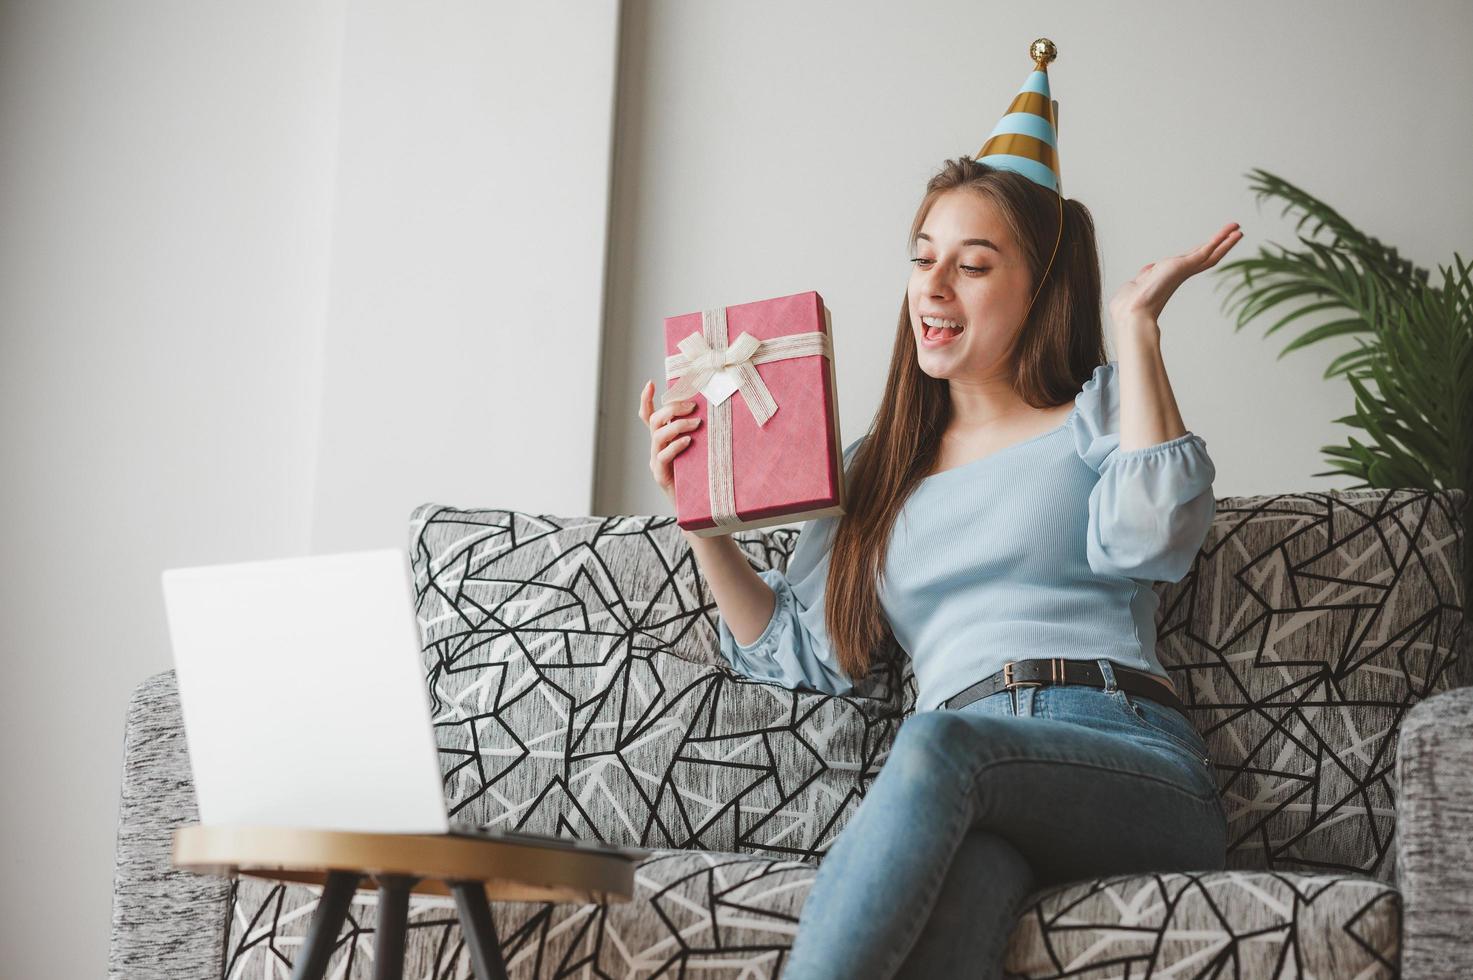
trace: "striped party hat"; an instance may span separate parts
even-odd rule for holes
[[[1062,186],[1059,170],[1057,139],[1058,103],[1052,100],[1046,65],[1057,58],[1057,50],[1051,39],[1039,38],[1030,45],[1030,55],[1036,64],[1006,112],[993,129],[974,159],[992,167],[1015,171],[1054,193],[1058,209],[1057,232],[1053,250],[1025,315],[1025,320],[1039,294],[1057,255],[1064,223]]]
[[[1006,112],[993,129],[974,159],[991,166],[1015,171],[1050,190],[1062,194],[1058,160],[1057,135],[1058,103],[1051,98],[1047,64],[1058,57],[1054,42],[1042,37],[1031,44],[1030,54],[1036,64]]]

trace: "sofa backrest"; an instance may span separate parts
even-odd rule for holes
[[[836,697],[755,681],[732,670],[717,650],[715,603],[675,520],[667,516],[565,517],[500,509],[465,510],[426,503],[412,513],[409,540],[426,673],[448,807],[453,818],[488,827],[526,830],[656,848],[699,849],[815,861],[825,853],[877,774],[901,719],[892,697]],[[756,567],[786,563],[795,530],[742,532],[737,538]]]
[[[748,681],[731,670],[717,651],[714,602],[672,517],[566,517],[425,505],[411,515],[410,542],[427,672],[450,808],[458,820],[653,846],[822,856],[876,774],[898,727],[914,710],[916,686],[907,660],[891,651],[850,697],[839,698]],[[1362,490],[1219,499],[1216,517],[1192,570],[1178,583],[1158,583],[1157,651],[1209,745],[1229,813],[1230,867],[1356,871],[1394,882],[1394,762],[1399,721],[1415,701],[1468,680],[1461,569],[1463,491]],[[798,531],[768,527],[734,535],[755,568],[785,568]]]
[[[1411,705],[1432,694],[1467,683],[1469,633],[1463,623],[1462,491],[1366,490],[1219,498],[1216,516],[1191,573],[1180,583],[1158,583],[1157,651],[1210,747],[1229,817],[1229,867],[1357,871],[1394,884],[1395,761],[1400,723]]]

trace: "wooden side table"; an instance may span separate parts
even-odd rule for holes
[[[506,969],[487,900],[599,903],[630,901],[637,857],[486,838],[429,834],[394,834],[272,827],[191,825],[174,831],[173,865],[204,873],[237,874],[322,885],[323,891],[292,974],[293,980],[321,980],[355,892],[370,877],[379,894],[374,980],[402,979],[410,893],[452,895],[477,980],[507,980]]]

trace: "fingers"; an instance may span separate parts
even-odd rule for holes
[[[1212,260],[1213,264],[1225,254],[1240,241],[1244,237],[1242,231],[1235,228],[1223,241],[1215,252]]]
[[[687,434],[701,424],[701,418],[678,418],[693,412],[696,406],[694,401],[677,401],[653,410],[653,382],[648,382],[641,393],[640,418],[649,426],[652,435],[651,446],[652,464],[678,452],[680,446],[688,445],[691,439]],[[670,452],[672,446],[678,447]]]
[[[657,453],[656,458],[658,462],[662,464],[667,463],[687,447],[691,441],[691,437],[687,435],[674,440]]]
[[[1213,263],[1233,245],[1243,237],[1238,222],[1230,222],[1225,225],[1207,242],[1194,251],[1192,255],[1210,260],[1209,264]]]
[[[670,415],[674,405],[664,405],[657,409],[654,404],[654,381],[648,381],[641,392],[639,418],[653,429],[661,424]]]
[[[682,418],[673,420],[661,426],[655,430],[653,443],[657,448],[661,447],[678,436],[688,433],[698,427],[702,420],[698,418]],[[688,436],[685,441],[690,441]]]
[[[647,381],[646,385],[641,389],[640,400],[640,405],[637,415],[644,422],[648,424],[652,410],[653,392],[653,381]]]
[[[641,391],[639,417],[651,428],[651,453],[649,466],[656,483],[674,501],[672,460],[692,444],[693,438],[689,433],[704,421],[698,417],[678,418],[689,414],[696,406],[693,400],[673,402],[658,409],[653,408],[654,384],[649,380]]]
[[[1216,265],[1226,253],[1242,239],[1243,234],[1237,221],[1225,225],[1207,242],[1195,249],[1181,255],[1144,265],[1126,285],[1143,290],[1159,287],[1163,301],[1183,282],[1189,278]],[[1151,281],[1142,279],[1159,264],[1162,270]]]
[[[1240,226],[1235,222],[1230,222],[1217,231],[1205,244],[1199,247],[1196,251],[1200,252],[1213,250],[1216,246],[1226,238],[1235,233],[1242,235],[1237,230]]]
[[[653,417],[653,422],[657,427],[666,424],[676,416],[686,414],[694,410],[694,403],[689,401],[673,402],[662,406]]]
[[[650,468],[657,482],[663,487],[668,487],[672,481],[671,461],[692,444],[692,436],[688,434],[679,434],[686,430],[695,428],[702,421],[698,419],[679,419],[658,428],[652,440],[652,450]]]
[[[1211,246],[1210,252],[1202,263],[1199,270],[1212,267],[1233,247],[1242,239],[1243,235],[1237,223],[1231,223],[1223,228],[1212,241],[1203,246],[1204,250]]]
[[[648,423],[653,431],[657,432],[673,420],[675,416],[688,414],[696,409],[694,402],[676,402],[662,407],[653,413]]]
[[[674,415],[681,414],[694,410],[695,405],[693,401],[674,402],[654,409],[653,394],[653,382],[649,381],[641,391],[640,408],[637,416],[654,431]]]
[[[1243,236],[1238,222],[1228,222],[1211,239],[1194,249],[1175,258],[1184,262],[1189,271],[1188,276],[1215,265]],[[1131,281],[1135,281],[1157,265],[1153,262],[1141,267]]]

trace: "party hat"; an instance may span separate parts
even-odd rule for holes
[[[1017,172],[1054,193],[1058,209],[1056,240],[1047,265],[1025,313],[1025,320],[1039,294],[1057,255],[1064,223],[1062,186],[1059,170],[1057,140],[1058,103],[1052,99],[1046,65],[1057,58],[1057,47],[1048,38],[1038,38],[1030,45],[1030,55],[1036,64],[1004,115],[973,159],[993,167]]]
[[[1035,66],[1003,116],[995,126],[974,159],[993,167],[1014,170],[1047,189],[1062,194],[1058,160],[1057,133],[1058,103],[1052,100],[1047,65],[1058,57],[1055,45],[1048,38],[1039,38],[1032,43],[1030,50]]]

